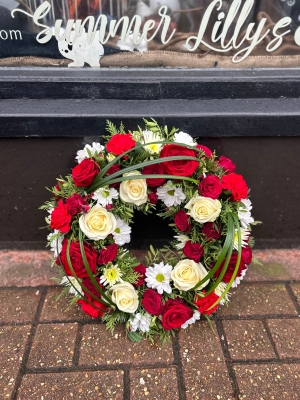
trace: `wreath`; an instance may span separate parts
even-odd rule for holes
[[[77,303],[84,312],[95,318],[101,318],[112,332],[117,324],[125,323],[128,337],[135,342],[145,337],[151,340],[157,334],[164,343],[173,335],[177,329],[185,329],[203,316],[210,320],[212,313],[221,305],[229,303],[229,289],[238,285],[243,278],[251,261],[253,240],[250,236],[250,226],[255,223],[251,215],[252,204],[248,197],[249,190],[243,177],[235,172],[236,167],[231,160],[223,156],[219,158],[208,148],[196,142],[189,134],[165,127],[160,127],[154,119],[150,121],[144,120],[146,127],[126,134],[122,123],[119,129],[107,121],[108,136],[104,137],[105,145],[94,143],[77,152],[78,164],[66,178],[59,178],[51,191],[54,197],[40,208],[50,212],[46,220],[51,232],[48,236],[48,244],[54,252],[53,263],[61,267],[62,275],[58,280],[64,287],[62,294],[72,294],[71,304]],[[169,245],[156,251],[151,245],[144,265],[123,246],[130,242],[133,219],[135,209],[148,215],[152,213],[170,221],[175,233],[174,239]]]

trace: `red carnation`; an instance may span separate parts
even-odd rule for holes
[[[154,165],[150,165],[143,168],[142,173],[144,175],[162,175],[166,174],[166,172],[162,164],[152,164]],[[147,185],[150,187],[157,187],[161,186],[165,184],[166,180],[165,178],[152,178],[150,179],[146,179]]]
[[[125,152],[135,147],[136,144],[132,137],[132,134],[127,134],[123,133],[125,134],[116,134],[111,137],[106,146],[108,152],[113,154],[116,155],[120,155]]]
[[[90,186],[94,179],[99,173],[100,171],[99,167],[95,161],[90,159],[85,159],[72,170],[72,176],[74,183],[77,187],[86,187]]]
[[[88,276],[81,254],[80,245],[78,241],[72,241],[70,245],[69,252],[72,267],[75,273],[78,278],[87,278]],[[97,271],[96,263],[97,259],[97,251],[90,245],[84,242],[84,250],[87,260],[87,262],[92,272],[94,275]],[[65,239],[63,242],[62,250],[60,254],[60,258],[65,271],[68,276],[74,276],[68,264],[67,253],[67,249],[68,241]],[[55,264],[61,265],[58,257]]]
[[[227,173],[231,173],[235,172],[236,168],[236,165],[228,158],[224,156],[221,156],[219,159],[219,164]]]
[[[135,267],[134,268],[134,272],[138,273],[140,276],[137,283],[135,283],[135,286],[140,287],[138,286],[142,286],[145,282],[146,275],[146,266],[145,266],[141,264]]]
[[[213,152],[207,147],[203,145],[199,144],[195,147],[198,149],[202,150],[208,158],[213,158]],[[199,152],[196,153],[200,154]]]
[[[148,196],[150,203],[156,205],[158,201],[158,197],[156,193],[155,192],[151,192],[153,193],[148,194]]]
[[[191,224],[189,221],[189,217],[187,213],[183,210],[179,210],[176,214],[174,218],[174,222],[177,228],[181,231],[187,233],[189,233],[191,229]]]
[[[206,223],[205,223],[202,229],[202,233],[205,234],[208,239],[214,240],[218,240],[221,236],[222,232],[220,228],[217,230],[212,222],[208,222]]]
[[[99,265],[106,265],[110,262],[113,262],[115,259],[117,255],[118,251],[118,245],[116,244],[111,244],[113,245],[108,245],[106,248],[101,250],[97,261]]]
[[[189,259],[191,259],[198,263],[200,260],[200,259],[204,254],[204,248],[198,243],[192,243],[191,241],[187,241],[183,249],[183,252],[185,256]]]
[[[77,215],[77,214],[82,212],[87,213],[90,208],[89,204],[87,202],[83,197],[78,194],[74,194],[73,196],[69,197],[66,201],[67,209],[68,207],[68,212],[73,216]]]
[[[199,165],[199,161],[187,160],[182,160],[178,160],[170,161],[162,163],[166,170],[167,174],[172,175],[189,177],[195,172]],[[183,156],[196,157],[195,151],[176,144],[165,145],[161,153],[160,158],[169,157],[179,156]]]
[[[201,181],[199,185],[199,192],[203,197],[207,197],[215,200],[219,197],[222,192],[222,187],[220,179],[216,176],[212,175],[209,175]]]
[[[105,311],[107,308],[108,307],[94,299],[91,299],[90,302],[85,301],[84,299],[81,299],[76,302],[81,306],[81,310],[93,318],[99,318],[103,316]]]
[[[224,189],[232,192],[232,197],[234,201],[241,201],[242,199],[246,199],[248,195],[248,188],[243,176],[235,173],[231,173],[222,177],[222,188]]]
[[[149,314],[158,316],[161,314],[163,306],[162,303],[162,295],[158,294],[155,290],[151,289],[147,289],[144,294],[142,302],[142,304],[145,309]]]
[[[233,252],[227,269],[222,281],[226,283],[229,283],[232,277],[236,267],[238,257],[238,253],[237,252]],[[240,263],[236,277],[241,277],[242,273],[243,270],[247,269],[247,268],[242,258],[240,262]],[[217,270],[214,275],[218,278],[220,275],[224,266],[226,260],[223,260],[222,264],[221,265]]]
[[[68,209],[67,205],[62,202],[64,201],[59,201],[56,208],[53,211],[51,215],[51,219],[50,228],[58,230],[62,233],[68,233],[70,229],[70,223],[72,218],[68,210]]]
[[[242,260],[246,265],[250,265],[252,261],[252,251],[251,247],[247,246],[242,248]]]
[[[162,318],[162,323],[163,327],[167,330],[178,329],[186,322],[193,317],[193,311],[189,306],[185,305],[182,299],[178,299],[173,300],[169,299],[166,303],[164,307]]]
[[[218,304],[211,309],[209,311],[209,309],[219,298],[220,297],[216,295],[214,291],[207,296],[205,297],[197,297],[199,298],[195,301],[195,305],[198,307],[198,311],[202,314],[212,314],[218,308],[219,304]]]

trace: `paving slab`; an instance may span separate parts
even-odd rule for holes
[[[80,372],[44,374],[30,374],[24,376],[17,396],[18,400],[38,399],[49,400],[86,400],[90,399],[113,400],[123,400],[123,389],[124,371],[98,371],[94,372],[88,371],[82,371]]]
[[[143,340],[138,343],[133,343],[126,338],[125,329],[123,325],[117,326],[113,335],[106,328],[104,324],[90,324],[84,326],[81,343],[79,364],[87,366],[131,364],[133,365],[148,364],[153,364],[153,360],[156,363],[169,364],[174,361],[173,349],[172,344],[167,344],[163,346],[158,342],[153,344],[147,340]]]
[[[256,400],[278,400],[282,399],[291,400],[298,400],[300,391],[300,364],[280,364],[252,364],[250,365],[235,365],[234,368],[240,392],[239,399]]]
[[[179,395],[177,381],[177,374],[175,368],[155,368],[153,369],[142,369],[132,370],[130,373],[130,381],[131,385],[130,392],[130,396],[131,400],[139,400],[148,399],[158,400],[162,399],[167,400],[179,400]]]
[[[39,303],[41,296],[41,290],[37,289],[36,290],[30,289],[5,289],[1,288],[0,291],[0,323],[28,323],[32,322],[35,316]]]
[[[300,334],[299,336],[300,328],[300,318],[298,319],[284,319],[268,320],[267,322],[277,349],[280,358],[298,358],[300,361]]]
[[[245,320],[230,321],[223,321],[223,326],[227,339],[230,356],[234,359],[259,359],[276,358],[276,355],[263,324],[261,321]]]

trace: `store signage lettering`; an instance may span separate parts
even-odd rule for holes
[[[267,18],[262,18],[259,23],[250,23],[245,30],[244,25],[254,6],[254,0],[247,0],[242,6],[242,0],[233,0],[227,15],[223,12],[219,12],[217,19],[214,24],[211,35],[211,43],[207,43],[204,39],[213,13],[222,9],[222,0],[213,0],[204,12],[197,35],[193,34],[186,41],[187,50],[193,52],[202,44],[214,52],[225,53],[229,51],[236,51],[232,59],[234,63],[242,62],[252,53],[253,49],[263,41],[268,35],[272,34],[273,38],[266,46],[267,52],[271,53],[280,47],[283,41],[283,37],[291,33],[289,27],[292,22],[291,17],[284,17],[274,25],[272,29],[267,28]],[[96,41],[103,45],[112,37],[116,36],[118,29],[121,29],[121,42],[125,44],[131,34],[133,41],[137,46],[142,40],[150,41],[159,35],[162,44],[167,44],[173,37],[176,31],[175,29],[168,35],[171,19],[168,15],[166,6],[162,6],[158,12],[160,21],[153,34],[152,31],[156,25],[156,21],[149,19],[143,25],[143,20],[139,15],[135,15],[131,20],[126,15],[117,20],[113,20],[108,23],[107,17],[102,14],[96,19],[92,16],[88,16],[84,21],[69,19],[64,32],[61,34],[62,20],[56,20],[54,30],[55,37],[58,42],[66,41],[67,44],[72,45],[82,36],[86,36],[86,46],[94,46]],[[36,9],[33,15],[23,10],[15,9],[11,12],[12,17],[21,12],[32,18],[33,22],[39,27],[44,28],[41,32],[37,34],[36,40],[41,44],[47,43],[53,36],[52,29],[41,21],[51,12],[51,6],[47,0]],[[7,40],[13,31],[5,31],[1,30],[0,35],[1,40]],[[300,46],[300,26],[294,34],[295,43]],[[234,34],[229,38],[228,31],[235,22]],[[85,28],[88,23],[87,33]],[[151,37],[148,36],[151,30]],[[219,43],[213,46],[212,43]],[[243,33],[241,38],[242,29]]]

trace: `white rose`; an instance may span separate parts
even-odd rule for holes
[[[123,181],[120,186],[120,196],[123,201],[127,203],[133,204],[138,206],[146,203],[148,199],[146,179],[132,179],[134,180]],[[133,171],[122,176],[130,176],[143,175],[138,171]]]
[[[202,224],[209,222],[213,222],[217,219],[220,214],[221,210],[221,204],[219,200],[212,200],[214,199],[198,196],[191,199],[185,207],[191,212],[187,213],[198,222]]]
[[[199,283],[208,273],[204,266],[200,263],[196,263],[196,262],[192,260],[187,259],[179,262],[174,268],[171,273],[171,277],[173,281],[176,288],[183,291],[187,291],[191,289]],[[209,278],[207,281],[200,286],[197,290],[199,290],[206,286],[209,282]]]
[[[104,208],[98,204],[93,207],[90,210],[87,214],[81,216],[79,220],[79,224],[82,231],[89,239],[96,240],[103,240],[109,235],[114,232],[117,226],[117,221],[113,214],[109,212]]]
[[[111,288],[112,293],[111,296],[112,301],[116,304],[119,310],[131,314],[135,312],[139,306],[138,295],[133,286],[133,285],[127,282],[124,282],[119,284],[115,285]]]

